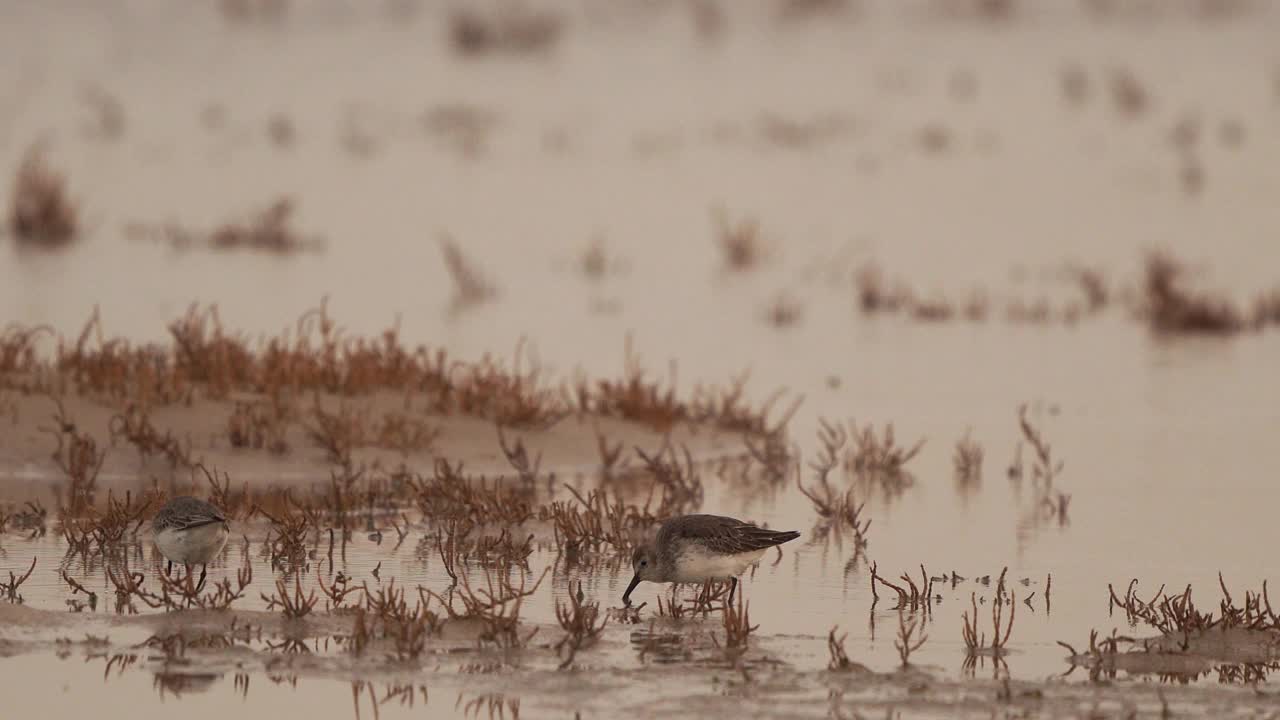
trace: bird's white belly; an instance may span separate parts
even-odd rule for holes
[[[226,525],[220,522],[215,522],[183,530],[166,529],[155,534],[155,543],[165,557],[172,562],[190,565],[209,563],[221,552],[226,543],[229,533]]]
[[[760,559],[766,551],[760,550],[730,555],[726,555],[709,552],[695,544],[678,556],[676,561],[674,582],[700,582],[710,579],[722,579],[739,576],[749,567]]]

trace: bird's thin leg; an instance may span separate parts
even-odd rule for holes
[[[207,565],[202,565],[202,570],[196,590],[197,593],[201,591],[204,585],[206,579],[207,569]]]
[[[169,560],[166,572],[166,576],[172,576],[173,568],[173,560]]]
[[[731,589],[729,594],[728,601],[729,605],[732,605],[735,593],[738,583],[737,577],[730,577],[731,585]]]

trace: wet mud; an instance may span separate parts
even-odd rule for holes
[[[1273,5],[1229,2],[547,2],[449,7],[401,0],[385,3],[41,3],[0,8],[0,198],[0,667],[6,716],[273,717],[1273,717],[1280,628],[1267,591],[1275,529],[1280,342],[1274,239],[1280,106]],[[725,585],[641,586],[623,608],[632,551],[664,517],[687,512],[719,513],[802,534],[747,572],[732,606]],[[168,496],[206,497],[229,516],[232,538],[202,587],[156,552],[148,520]]]

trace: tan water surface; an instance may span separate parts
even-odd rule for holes
[[[702,448],[703,510],[803,532],[744,581],[755,631],[745,670],[720,656],[717,616],[672,628],[664,654],[647,624],[662,588],[641,584],[644,624],[611,624],[571,671],[557,671],[555,606],[579,580],[587,597],[616,608],[631,574],[628,561],[569,567],[542,533],[528,565],[531,579],[553,568],[521,612],[544,647],[503,653],[444,649],[414,668],[355,663],[308,635],[308,661],[254,644],[190,661],[191,669],[142,644],[156,629],[114,617],[108,601],[86,615],[0,617],[0,682],[23,716],[71,717],[102,709],[138,717],[304,716],[581,716],[891,713],[922,717],[1104,713],[1159,712],[1152,678],[1100,690],[1067,663],[1058,641],[1087,647],[1090,632],[1153,635],[1109,611],[1107,586],[1194,587],[1201,608],[1217,607],[1219,573],[1237,595],[1273,577],[1280,475],[1280,331],[1192,337],[1154,333],[1137,313],[1146,252],[1160,248],[1189,263],[1199,285],[1242,306],[1280,281],[1280,8],[1271,3],[571,2],[529,5],[562,23],[545,49],[463,53],[450,43],[451,4],[288,2],[277,16],[258,4],[111,2],[7,3],[0,15],[0,197],[33,142],[66,177],[86,228],[75,245],[52,253],[6,237],[0,250],[0,323],[46,324],[73,339],[95,306],[107,332],[140,342],[168,342],[166,326],[193,302],[216,303],[224,327],[252,335],[281,333],[321,300],[351,334],[372,335],[396,323],[405,341],[446,348],[454,358],[509,357],[522,337],[548,377],[618,375],[630,341],[648,369],[683,391],[750,371],[749,394],[759,403],[780,387],[804,402],[787,427],[807,486],[821,417],[892,426],[902,445],[926,438],[904,493],[866,492],[869,546],[857,557],[850,537],[821,539],[812,506],[790,479],[774,487],[717,472],[718,459],[745,454],[732,438]],[[152,230],[168,223],[203,232],[262,210],[282,196],[295,201],[294,228],[321,241],[319,250],[289,255],[172,247]],[[28,611],[66,610],[60,566],[106,597],[111,588],[101,569],[67,560],[65,540],[10,531],[0,537],[0,577],[38,562],[22,593]],[[419,526],[400,545],[356,532],[340,568],[358,581],[442,588],[450,583]],[[870,563],[886,578],[957,573],[964,581],[940,583],[912,674],[899,674],[893,597],[872,600]],[[920,298],[982,299],[986,319],[935,321],[860,311],[853,277],[870,264]],[[986,631],[994,580],[1005,566],[1019,606],[1006,657],[967,668],[960,620],[975,592]],[[1022,404],[1064,464],[1053,490],[1071,496],[1065,514],[1046,509],[1032,477],[1009,477],[1019,445]],[[522,434],[531,449],[546,446],[559,481],[593,486],[588,424],[568,419],[551,431]],[[1190,715],[1264,714],[1266,703],[1207,674],[1169,691]],[[717,243],[717,215],[758,224],[768,251],[758,268],[727,270]],[[450,237],[497,291],[490,301],[459,310],[440,250]],[[0,468],[7,501],[55,482],[39,451]],[[827,674],[827,631],[838,624],[851,659],[885,675],[855,682]],[[966,432],[985,450],[980,483],[957,482],[952,452]],[[325,466],[287,464],[251,473],[253,482],[328,480]],[[1110,302],[1090,313],[1071,269],[1096,269],[1112,290]],[[261,611],[273,568],[254,551],[254,584],[236,610]],[[161,468],[120,462],[109,474],[118,487],[148,487]],[[501,459],[487,434],[456,453],[477,464]],[[1004,677],[1048,699],[997,703]],[[798,320],[781,328],[767,319],[778,296],[795,302]],[[598,278],[580,270],[593,242],[607,258]],[[235,574],[238,539],[210,574]],[[1051,309],[1045,321],[1020,320],[1037,303]],[[102,96],[120,111],[119,123],[103,119]],[[259,543],[263,525],[232,529]],[[272,140],[272,124],[289,126],[288,141]]]

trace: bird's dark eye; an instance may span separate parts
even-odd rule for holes
[[[647,560],[643,560],[639,563],[642,567],[647,566]]]

